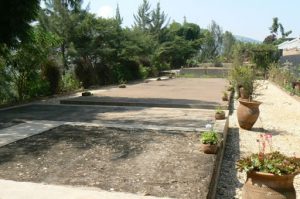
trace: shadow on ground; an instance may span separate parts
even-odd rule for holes
[[[148,195],[181,198],[205,198],[208,192],[209,182],[215,160],[215,155],[207,155],[200,152],[199,134],[193,133],[161,131],[139,130],[125,130],[113,128],[107,128],[76,126],[62,126],[51,130],[10,144],[0,148],[0,178],[4,179],[20,181],[40,182],[54,184],[76,185],[98,187],[105,190],[111,190],[124,192],[141,193]]]

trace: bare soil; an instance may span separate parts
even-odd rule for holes
[[[164,131],[138,130],[128,130],[112,128],[62,126],[46,132],[13,143],[0,148],[0,179],[6,179],[20,181],[42,182],[52,184],[74,185],[98,187],[105,190],[137,193],[148,195],[181,198],[206,198],[208,190],[210,179],[215,161],[215,156],[203,154],[200,150],[199,133]]]

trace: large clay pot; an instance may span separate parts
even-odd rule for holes
[[[285,175],[281,176],[267,173],[257,172],[250,172],[248,173],[247,174],[247,178],[246,182],[243,187],[242,198],[245,199],[296,199],[296,194],[295,189],[293,185],[293,182],[295,175]]]
[[[250,101],[242,99],[239,99],[239,105],[237,109],[237,114],[238,122],[241,128],[248,130],[250,130],[253,126],[257,120],[259,116],[260,111],[259,110],[259,105],[262,103],[254,100]]]

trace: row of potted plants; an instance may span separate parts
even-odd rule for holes
[[[237,169],[241,172],[246,172],[247,178],[243,187],[242,198],[245,199],[257,199],[261,198],[270,199],[296,199],[296,193],[293,184],[294,177],[300,172],[300,158],[287,156],[277,151],[273,152],[272,145],[272,134],[261,134],[258,140],[259,149],[259,153],[254,153],[240,159],[237,163]],[[256,87],[255,82],[255,74],[253,70],[250,66],[241,66],[239,67],[234,67],[230,75],[230,80],[238,95],[239,105],[237,109],[237,116],[240,127],[247,130],[251,130],[258,118],[260,113],[259,108],[260,102],[253,99]],[[217,152],[218,147],[217,147],[220,140],[217,133],[211,128],[211,129],[201,134],[202,147],[204,152],[209,154]],[[223,120],[225,117],[225,112],[219,107],[216,111],[216,118],[217,120],[221,114]],[[266,153],[266,149],[269,144],[269,151]]]
[[[293,180],[296,174],[298,174],[300,170],[300,160],[295,157],[289,157],[277,151],[273,152],[272,147],[272,134],[261,134],[258,140],[259,146],[259,152],[240,159],[237,163],[237,170],[247,173],[247,179],[243,187],[242,199],[252,199],[261,198],[272,199],[276,198],[281,199],[296,199],[296,193],[293,184]],[[238,93],[239,100],[239,105],[237,109],[237,116],[240,127],[247,130],[251,130],[258,118],[260,112],[259,107],[262,102],[256,101],[253,96],[257,87],[259,86],[255,81],[255,72],[251,66],[241,66],[233,68],[230,74],[230,80]],[[266,154],[266,146],[269,145],[270,150]]]

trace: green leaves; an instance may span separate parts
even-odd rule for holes
[[[200,137],[201,138],[201,142],[204,144],[216,145],[217,144],[219,139],[218,140],[218,135],[215,131],[211,130],[212,131],[203,132]]]
[[[288,157],[284,155],[277,151],[272,153],[264,154],[253,154],[247,157],[240,159],[237,163],[237,169],[240,171],[250,172],[251,171],[256,171],[274,174],[279,175],[284,175],[296,173],[300,171],[300,160],[294,157]]]

